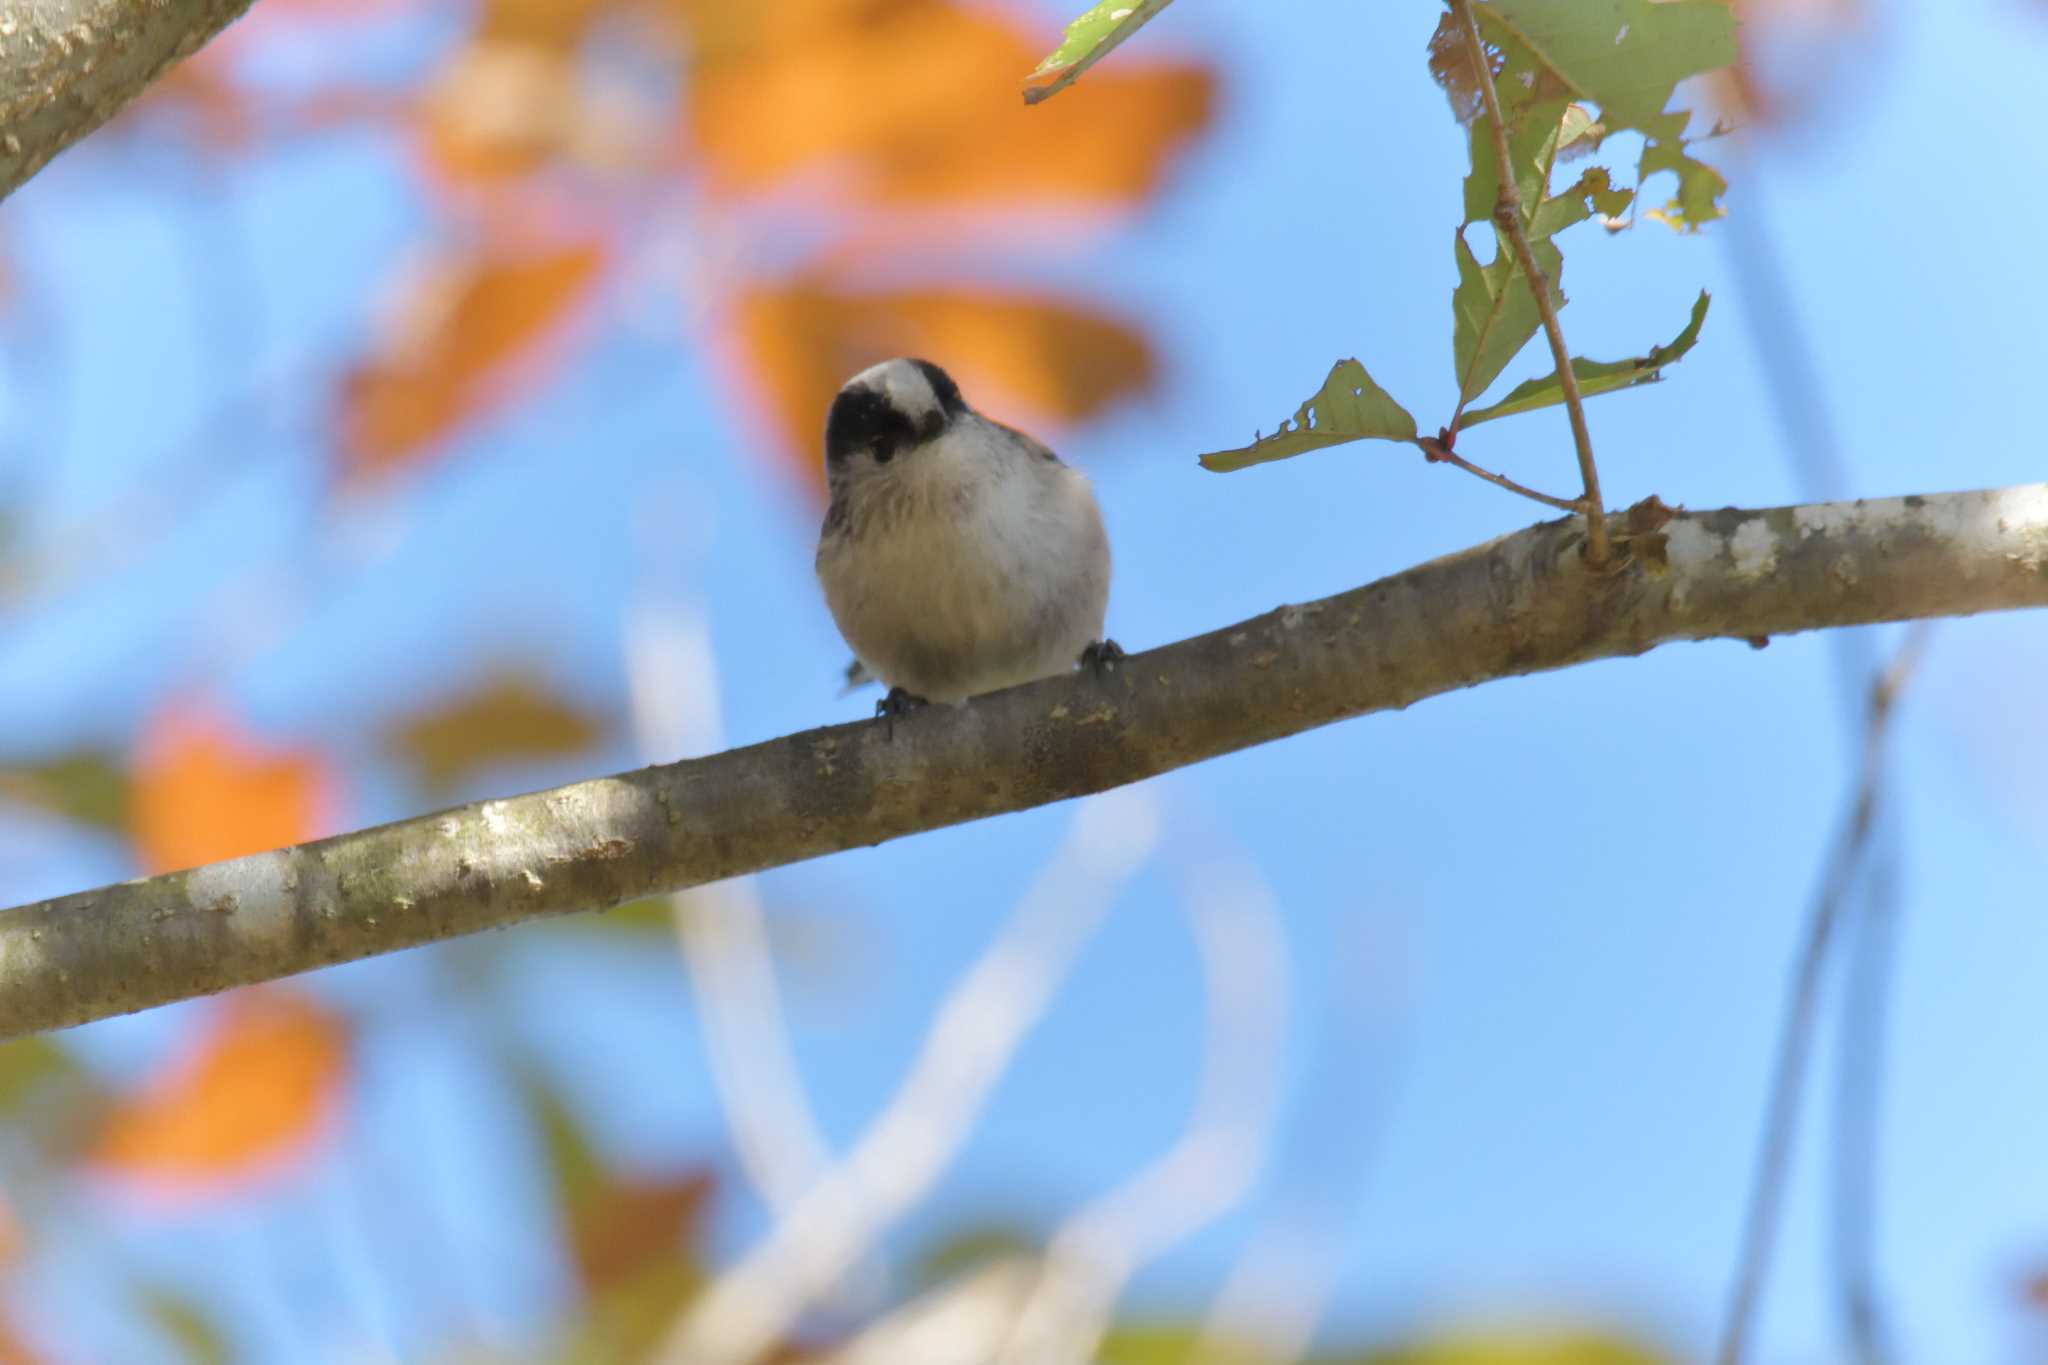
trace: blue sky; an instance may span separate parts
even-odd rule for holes
[[[1117,903],[907,1244],[971,1217],[1043,1221],[1118,1182],[1173,1137],[1192,1098],[1200,1023],[1195,957],[1175,908],[1183,877],[1215,856],[1253,863],[1277,896],[1295,969],[1283,1162],[1239,1213],[1140,1278],[1135,1301],[1168,1310],[1204,1303],[1264,1210],[1301,1191],[1350,1187],[1333,1322],[1372,1335],[1513,1312],[1602,1314],[1704,1354],[1729,1275],[1787,971],[1817,868],[1854,774],[1825,639],[1698,645],[1475,689],[1158,778],[1163,852]],[[492,659],[537,659],[571,692],[621,705],[621,612],[638,594],[686,591],[708,614],[734,744],[859,715],[871,698],[834,699],[842,650],[810,577],[812,513],[766,465],[693,337],[669,321],[608,330],[590,355],[411,489],[322,520],[316,372],[363,335],[367,298],[421,225],[392,148],[371,136],[324,139],[223,173],[217,209],[124,154],[75,152],[10,201],[0,224],[61,318],[62,392],[13,367],[8,422],[62,433],[57,455],[22,464],[36,531],[86,525],[113,500],[259,447],[115,573],[0,624],[0,715],[28,717],[48,744],[123,733],[172,678],[211,677],[275,732],[348,742],[395,697],[452,686]],[[1224,67],[1224,111],[1153,212],[1015,273],[1099,297],[1148,321],[1166,362],[1161,392],[1059,442],[1097,482],[1118,555],[1110,631],[1136,650],[1357,584],[1528,523],[1533,508],[1394,447],[1367,443],[1225,477],[1192,462],[1290,414],[1337,358],[1355,355],[1429,427],[1449,408],[1451,245],[1464,145],[1420,59],[1434,5],[1189,4],[1118,56],[1188,52]],[[1818,125],[1756,150],[1728,203],[1764,223],[1787,269],[1857,496],[1994,486],[2041,478],[2032,420],[2048,280],[2032,263],[2048,200],[2032,93],[2048,51],[2048,18],[2005,0],[1879,9],[1880,36],[1852,47]],[[2048,1251],[2048,990],[2044,621],[2030,615],[1942,624],[1899,717],[1892,787],[1903,879],[1877,1261],[1906,1360],[2015,1360],[2014,1275]],[[421,1153],[471,1310],[514,1337],[553,1291],[522,1145],[447,994],[461,976],[461,948],[329,972],[322,987],[362,1009],[370,1041],[350,1152],[299,1190],[211,1229],[138,1228],[129,1255],[174,1276],[194,1238],[230,1257],[273,1258],[285,1303],[319,1301],[329,1252],[343,1269],[334,1336],[384,1340],[402,1358],[435,1336],[434,1313],[393,1300],[363,1266],[418,1248],[347,1211],[369,1181],[424,1181],[393,1153]],[[1072,816],[1052,808],[766,874],[770,911],[826,946],[790,983],[799,1057],[827,1132],[848,1141],[894,1085],[947,985],[975,958]],[[1649,224],[1609,240],[1588,226],[1563,237],[1573,350],[1618,357],[1672,336],[1700,287],[1715,295],[1702,343],[1665,384],[1589,407],[1608,499],[1705,507],[1793,502],[1802,489],[1768,400],[1724,228],[1686,239]],[[648,1162],[724,1143],[689,1008],[669,956],[515,930],[489,1007],[542,1050],[621,1158]],[[1822,1127],[1834,1037],[1825,1026],[1758,1361],[1838,1359],[1825,1267]],[[11,903],[132,874],[120,849],[19,818],[0,824],[0,877]],[[1476,430],[1459,449],[1541,487],[1571,489],[1570,436],[1556,412]],[[239,373],[222,374],[201,276],[232,242],[259,290]],[[137,1067],[169,1039],[177,1011],[89,1028],[76,1042],[111,1070]],[[352,824],[405,814],[414,798],[366,754],[349,767]],[[272,1355],[328,1334],[244,1287],[242,1326]],[[279,1251],[308,1210],[324,1210],[325,1252]],[[255,374],[269,401],[208,421]],[[743,1207],[720,1226],[732,1249],[759,1230]],[[503,791],[579,772],[506,771]],[[84,1291],[52,1271],[53,1303]]]

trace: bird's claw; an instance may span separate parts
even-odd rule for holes
[[[1117,663],[1126,658],[1125,651],[1113,640],[1105,639],[1089,644],[1080,655],[1079,664],[1090,669],[1098,676],[1103,676],[1113,671]]]
[[[887,695],[876,703],[876,716],[884,720],[886,737],[893,739],[893,727],[895,718],[928,705],[926,699],[910,694],[900,686],[891,688]]]

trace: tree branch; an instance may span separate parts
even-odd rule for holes
[[[0,199],[27,181],[57,153],[103,124],[177,61],[193,53],[249,8],[251,0],[31,0],[0,5]]]
[[[1585,528],[1577,518],[1542,524],[1317,602],[1293,606],[1127,659],[1107,679],[1085,672],[898,719],[892,739],[868,721],[825,727],[706,757],[472,805],[277,851],[0,911],[0,1037],[60,1027],[550,914],[591,909],[1123,785],[1352,716],[1401,707],[1464,686],[1645,651],[1669,640],[1760,637],[1830,627],[2048,605],[2048,483],[1998,490],[1768,509],[1674,514],[1653,500],[1609,520],[1617,557],[1611,574],[1587,576],[1577,562]]]

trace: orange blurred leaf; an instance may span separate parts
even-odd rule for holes
[[[12,1270],[20,1263],[26,1243],[23,1229],[12,1203],[0,1194],[0,1271]],[[4,1354],[0,1354],[0,1360],[5,1360]]]
[[[377,355],[347,376],[343,382],[342,449],[345,474],[359,478],[382,474],[416,460],[470,418],[515,396],[518,363],[534,361],[540,344],[560,333],[574,309],[590,293],[607,255],[601,242],[530,249],[503,246],[442,262],[412,285]]]
[[[1156,358],[1138,328],[1070,301],[1042,296],[992,293],[941,287],[903,292],[857,293],[814,278],[749,290],[739,299],[737,333],[768,399],[788,456],[813,490],[822,490],[821,432],[829,401],[847,377],[882,359],[901,354],[923,355],[950,370],[974,406],[998,419],[1014,408],[1019,419],[1088,420],[1119,399],[1149,390],[1156,378]]]
[[[0,1365],[42,1365],[47,1358],[31,1347],[21,1334],[13,1321],[12,1314],[0,1309]]]
[[[675,1258],[696,1227],[716,1183],[709,1172],[700,1171],[667,1178],[605,1180],[569,1209],[571,1245],[580,1281],[595,1296],[638,1276],[650,1266]]]
[[[531,174],[560,157],[592,166],[643,169],[653,160],[653,147],[669,138],[668,98],[651,110],[631,80],[607,79],[608,66],[588,60],[585,47],[593,25],[610,11],[642,20],[650,18],[625,0],[488,0],[466,42],[456,47],[432,77],[418,111],[418,144],[429,180],[447,189],[481,185]],[[645,21],[634,30],[635,39],[668,46],[674,37],[670,26]]]
[[[139,860],[149,872],[175,870],[301,842],[317,835],[330,822],[335,782],[328,764],[314,749],[273,746],[251,735],[233,718],[205,701],[185,701],[166,706],[150,722],[141,740],[130,792],[131,832]]]
[[[1209,123],[1216,93],[1214,73],[1191,65],[1133,65],[1097,73],[1057,104],[1028,110],[1015,98],[1015,73],[1033,66],[1047,42],[999,14],[942,0],[909,0],[899,4],[832,9],[836,23],[810,25],[795,35],[698,68],[689,83],[687,118],[717,188],[756,191],[801,171],[837,162],[855,176],[857,188],[882,200],[921,202],[972,200],[1003,203],[1024,200],[1137,202],[1156,190],[1170,154]]]
[[[1828,78],[1834,67],[1859,60],[1872,28],[1866,0],[1733,0],[1739,21],[1736,31],[1738,57],[1733,65],[1706,75],[1710,96],[1726,120],[1751,128],[1781,127],[1810,119],[1823,105],[1838,82]]]
[[[197,1038],[135,1093],[112,1101],[88,1159],[99,1170],[151,1186],[161,1193],[197,1196],[227,1194],[274,1173],[304,1154],[338,1110],[348,1062],[348,1040],[342,1018],[300,993],[274,988],[239,992],[220,1000]]]
[[[586,37],[593,22],[608,9],[624,10],[627,6],[620,0],[482,0],[476,33],[484,40],[508,41],[572,53]]]
[[[672,1262],[693,1238],[717,1182],[709,1170],[695,1169],[637,1177],[618,1174],[605,1161],[566,1098],[538,1069],[520,1063],[513,1066],[532,1118],[542,1140],[572,1260],[586,1293],[595,1299],[658,1267]]]
[[[479,38],[460,48],[434,76],[420,108],[420,148],[430,178],[454,184],[508,179],[533,172],[559,149],[565,130],[573,120],[577,78],[575,53],[537,44]]]
[[[569,702],[540,679],[519,671],[491,676],[467,692],[410,715],[387,729],[384,746],[412,765],[425,788],[437,795],[449,792],[492,764],[554,758],[579,753],[595,744],[604,733],[604,721]]]

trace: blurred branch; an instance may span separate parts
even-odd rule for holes
[[[1157,838],[1157,814],[1147,793],[1116,793],[1080,807],[1066,841],[1023,895],[999,939],[956,983],[938,1012],[907,1079],[841,1163],[827,1171],[758,1245],[693,1300],[655,1358],[673,1365],[731,1365],[758,1360],[773,1347],[807,1306],[824,1293],[898,1220],[926,1194],[966,1139],[990,1092],[1124,882],[1149,858]]]
[[[1401,707],[1460,687],[1641,652],[1673,640],[1762,638],[1806,630],[2048,605],[2048,483],[2006,489],[1770,509],[1675,513],[1651,500],[1610,519],[1618,563],[1595,581],[1578,570],[1584,527],[1575,519],[1541,524],[1317,602],[1291,606],[1130,658],[1106,679],[1086,671],[919,713],[887,730],[868,721],[825,727],[706,757],[462,807],[285,849],[0,911],[0,1037],[60,1027],[551,914],[596,908],[1103,790],[1350,717]]]
[[[1834,1078],[1831,1244],[1838,1306],[1851,1357],[1861,1365],[1881,1365],[1894,1358],[1876,1279],[1877,1153],[1878,1112],[1887,1051],[1886,1023],[1894,973],[1894,945],[1899,921],[1898,886],[1903,847],[1894,806],[1883,807],[1862,874],[1845,905],[1837,941],[1844,940],[1847,958]],[[1852,486],[1849,464],[1830,405],[1820,359],[1770,225],[1762,169],[1750,155],[1747,138],[1729,141],[1727,169],[1742,188],[1742,202],[1722,235],[1753,347],[1761,363],[1756,368],[1803,498],[1837,498]],[[1843,719],[1852,748],[1858,744],[1868,692],[1882,668],[1870,632],[1842,631],[1830,637]]]
[[[1199,1098],[1186,1129],[1167,1151],[1123,1184],[1071,1216],[1050,1239],[1042,1275],[998,1359],[1008,1365],[1085,1365],[1095,1359],[1114,1307],[1132,1276],[1238,1204],[1265,1161],[1278,1104],[1291,993],[1284,932],[1271,892],[1250,868],[1204,870],[1186,897],[1185,907],[1200,955],[1207,1009]]]
[[[780,1000],[759,894],[750,878],[736,878],[669,897],[678,941],[702,1024],[706,1056],[741,1165],[771,1211],[781,1216],[826,1168],[830,1148],[806,1097]],[[648,606],[629,613],[626,622],[627,670],[635,724],[643,750],[668,753],[713,751],[720,742],[718,671],[701,614],[679,601],[664,608]]]
[[[1748,1333],[1768,1274],[1799,1110],[1822,973],[1834,930],[1869,845],[1882,790],[1885,755],[1896,701],[1923,654],[1930,626],[1916,622],[1890,664],[1874,681],[1869,694],[1863,756],[1858,783],[1819,890],[1808,915],[1805,938],[1794,973],[1774,1067],[1754,1185],[1747,1213],[1732,1297],[1716,1357],[1717,1365],[1737,1365],[1744,1359]]]
[[[1385,1136],[1396,1080],[1396,1059],[1412,1007],[1414,965],[1395,920],[1359,906],[1348,912],[1336,943],[1319,947],[1322,980],[1332,987],[1311,1035],[1314,1041],[1283,1145],[1272,1160],[1276,1184],[1262,1199],[1263,1216],[1212,1300],[1185,1365],[1291,1365],[1308,1358],[1319,1321],[1336,1286],[1371,1170]]]
[[[252,0],[29,0],[0,8],[0,134],[0,199],[27,181],[57,153],[102,125],[177,61],[192,54],[248,8]]]
[[[896,1307],[861,1328],[857,1335],[816,1361],[815,1365],[947,1365],[994,1360],[1011,1326],[1033,1294],[1040,1277],[1040,1261],[1028,1255],[1009,1255],[975,1266]]]

